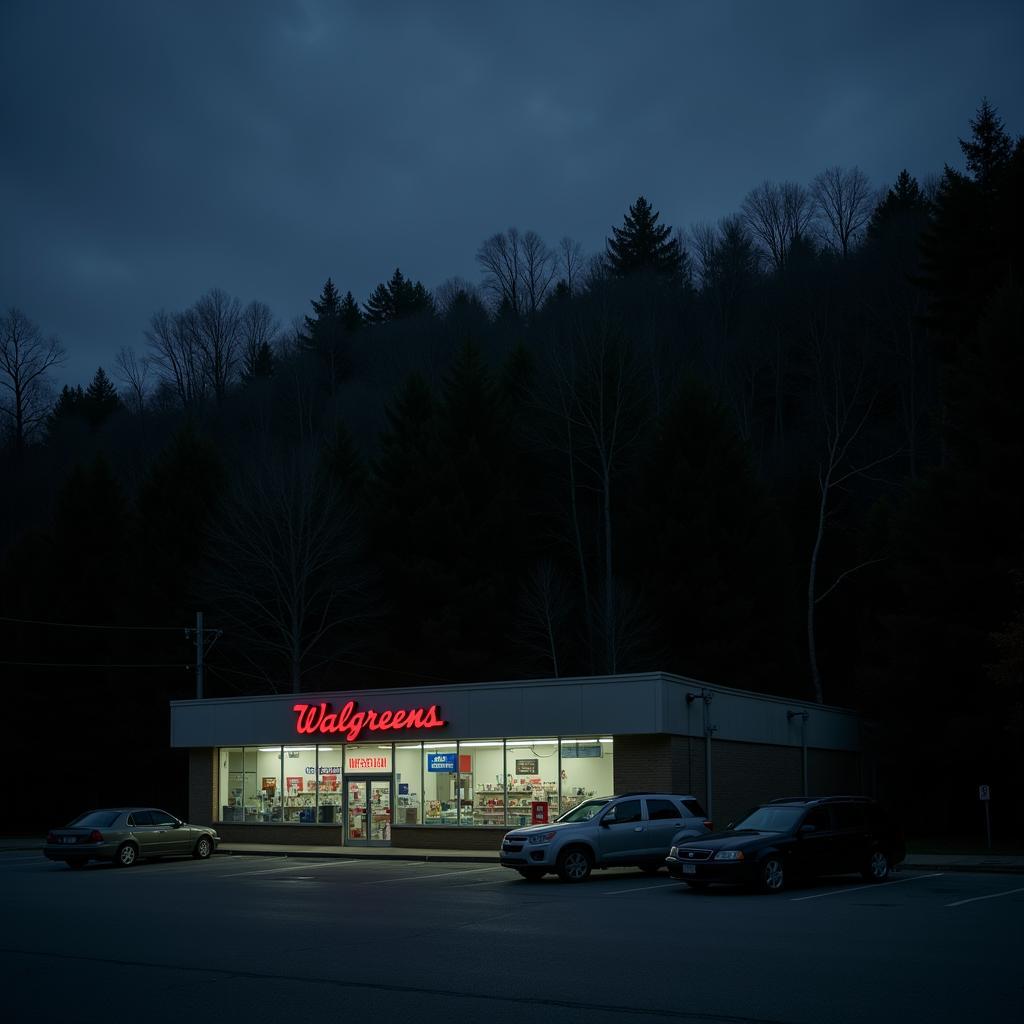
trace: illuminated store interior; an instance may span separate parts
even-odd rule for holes
[[[220,821],[242,823],[345,824],[348,840],[390,841],[392,823],[415,825],[508,826],[553,819],[590,796],[612,794],[614,745],[611,737],[572,737],[388,743],[263,745],[218,748],[218,780]]]

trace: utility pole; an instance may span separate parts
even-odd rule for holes
[[[204,695],[204,655],[207,648],[207,636],[211,637],[208,645],[210,649],[220,637],[223,631],[218,629],[204,631],[203,611],[196,611],[196,626],[194,631],[194,642],[196,649],[196,699],[202,699]],[[193,630],[185,629],[186,637],[193,636]]]

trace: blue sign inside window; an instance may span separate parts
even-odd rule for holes
[[[456,753],[429,753],[426,755],[427,761],[427,770],[430,772],[441,772],[454,773],[456,770]]]

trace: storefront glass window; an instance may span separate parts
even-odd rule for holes
[[[317,758],[317,784],[318,804],[317,821],[322,824],[337,824],[341,822],[341,808],[343,789],[343,748],[341,744],[318,747]]]
[[[539,739],[506,740],[505,762],[508,796],[508,825],[530,825],[535,819],[539,822],[552,821],[557,815],[559,784],[559,745],[557,739]]]
[[[462,741],[458,747],[460,775],[463,792],[462,810],[460,824],[467,825],[505,825],[505,785],[504,744],[502,740]]]
[[[283,779],[284,785],[283,808],[283,820],[287,823],[314,823],[316,819],[317,790],[316,783],[316,763],[317,751],[314,745],[307,746],[285,746],[283,754]]]
[[[415,825],[422,823],[422,743],[405,744],[399,743],[395,745],[395,824]]]
[[[281,801],[281,746],[245,747],[243,753],[243,817],[239,819],[251,824],[270,821],[275,809],[279,812]]]
[[[423,794],[424,824],[458,824],[458,751],[456,742],[436,744],[423,744]]]
[[[570,738],[561,740],[561,798],[559,814],[564,813],[587,798],[613,795],[613,743],[610,737]]]
[[[220,820],[224,822],[244,822],[243,799],[243,751],[241,747],[228,747],[219,749],[219,808]]]

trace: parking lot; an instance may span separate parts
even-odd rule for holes
[[[192,1020],[297,1021],[370,1015],[380,1020],[524,1022],[535,1011],[546,1021],[839,1022],[905,1020],[951,1021],[1021,1019],[1024,991],[1020,964],[1024,941],[1024,876],[902,871],[882,885],[866,885],[857,877],[833,879],[766,897],[724,888],[696,894],[663,874],[652,877],[627,869],[596,873],[585,885],[564,885],[550,877],[533,885],[497,865],[218,855],[206,862],[166,860],[125,870],[97,864],[75,873],[28,850],[0,854],[3,984],[12,1020],[83,1022],[140,1014],[150,1021]]]

